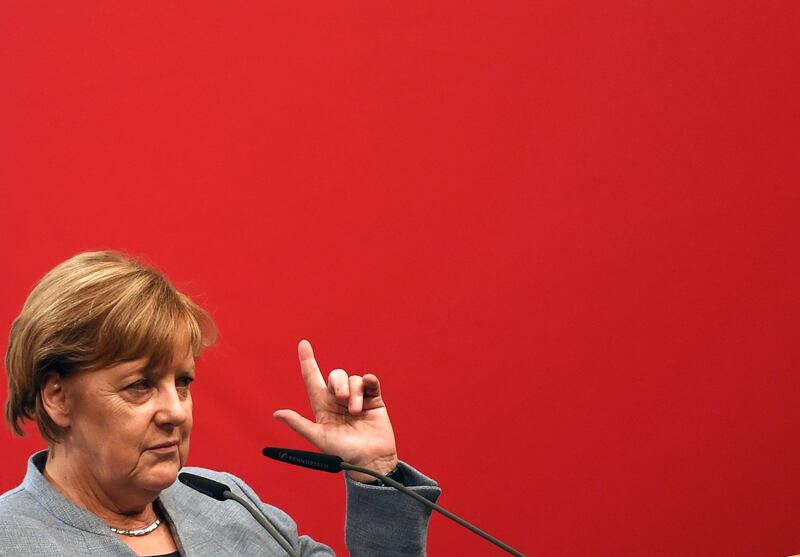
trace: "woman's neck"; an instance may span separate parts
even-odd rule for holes
[[[151,494],[110,493],[100,482],[89,473],[90,468],[79,461],[79,453],[67,453],[60,445],[50,446],[47,460],[42,474],[55,489],[70,501],[96,515],[107,525],[120,529],[130,530],[144,528],[154,522],[157,516],[153,503],[156,497]]]

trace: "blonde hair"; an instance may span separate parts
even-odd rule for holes
[[[149,366],[157,367],[169,363],[177,347],[187,344],[196,358],[216,338],[216,328],[209,314],[172,286],[162,274],[117,251],[83,252],[58,265],[45,275],[34,288],[12,326],[5,360],[8,379],[8,397],[5,409],[5,419],[17,435],[24,435],[23,424],[25,420],[35,420],[42,436],[50,443],[56,443],[63,432],[49,417],[42,404],[40,390],[48,374],[54,372],[62,376],[79,371],[98,369],[120,362],[147,357]]]

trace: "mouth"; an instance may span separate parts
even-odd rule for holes
[[[178,441],[172,441],[159,444],[148,448],[147,451],[151,451],[159,453],[169,453],[177,451],[178,447]]]

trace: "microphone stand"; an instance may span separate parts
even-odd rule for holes
[[[393,479],[367,468],[355,465],[342,461],[340,464],[341,469],[354,471],[369,475],[396,489],[449,518],[504,550],[509,553],[517,557],[525,557],[524,555],[493,536],[487,533],[433,502],[412,491]]]
[[[225,491],[224,496],[228,499],[234,500],[243,506],[261,526],[265,528],[270,534],[281,546],[287,553],[291,557],[299,557],[299,556],[269,520],[268,520],[251,505],[241,497],[229,491]]]
[[[211,479],[186,472],[182,472],[177,476],[180,482],[197,491],[203,494],[219,501],[234,500],[245,508],[262,527],[266,529],[271,536],[286,552],[291,557],[300,557],[284,537],[269,520],[245,499],[232,492],[229,486]]]

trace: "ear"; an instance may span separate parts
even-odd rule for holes
[[[64,378],[55,372],[51,372],[46,375],[40,390],[40,394],[43,407],[53,422],[61,428],[65,428],[69,427],[71,421],[70,416],[70,410],[66,394]]]

